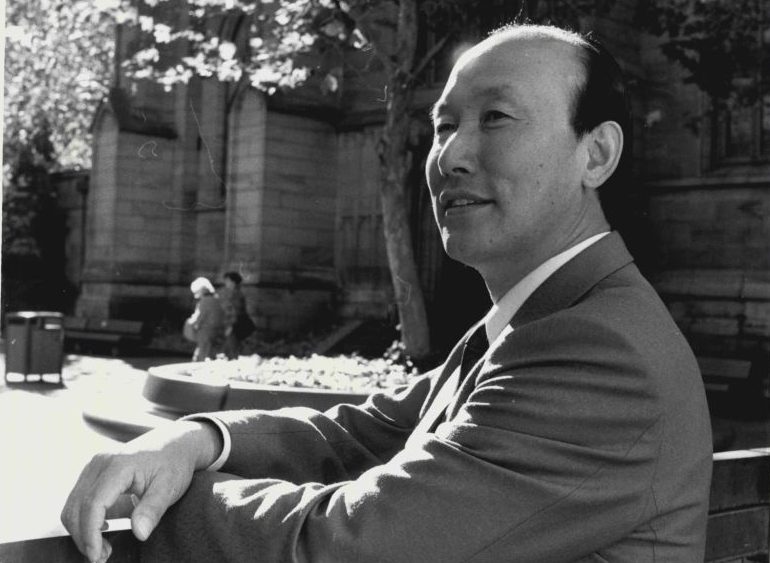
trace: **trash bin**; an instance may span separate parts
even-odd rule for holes
[[[36,381],[62,384],[63,334],[63,314],[56,312],[44,312],[22,311],[8,314],[6,321],[6,343],[5,382]],[[55,376],[52,381],[51,376]]]

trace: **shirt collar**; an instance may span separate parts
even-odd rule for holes
[[[557,270],[578,254],[608,234],[607,231],[588,238],[573,246],[557,255],[550,258],[528,274],[508,291],[498,302],[493,305],[483,320],[488,340],[490,345],[502,332],[521,306],[540,285]]]

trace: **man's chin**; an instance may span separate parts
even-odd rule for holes
[[[479,249],[474,247],[474,245],[468,244],[464,241],[456,240],[456,237],[443,238],[443,246],[447,255],[451,258],[470,267],[474,267],[479,261],[481,257],[481,253]]]

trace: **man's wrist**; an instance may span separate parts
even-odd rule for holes
[[[182,422],[187,422],[191,423],[202,424],[203,428],[199,429],[203,438],[200,443],[205,444],[199,451],[195,467],[196,470],[218,471],[225,463],[229,456],[231,448],[231,441],[229,432],[226,426],[217,418],[211,414],[203,413],[184,416],[179,420]],[[210,432],[214,433],[212,438]],[[211,446],[210,451],[207,446]]]
[[[197,453],[194,461],[195,471],[207,469],[219,458],[223,448],[224,442],[220,431],[214,423],[206,419],[185,420],[181,422],[191,426],[191,437],[194,443],[193,451]]]

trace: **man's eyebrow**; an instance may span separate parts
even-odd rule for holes
[[[500,84],[486,87],[473,94],[474,99],[485,98],[495,101],[499,99],[516,103],[519,98],[518,93],[518,89],[514,86],[510,84]],[[434,121],[449,105],[446,100],[439,100],[431,106],[428,113],[431,120]]]

